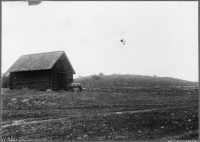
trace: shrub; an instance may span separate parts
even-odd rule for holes
[[[5,88],[9,88],[10,86],[10,76],[11,75],[7,74],[4,73],[2,77],[2,87]]]

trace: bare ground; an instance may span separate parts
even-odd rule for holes
[[[92,93],[86,92],[82,93],[60,92],[39,92],[32,90],[7,90],[2,94],[3,106],[2,136],[16,136],[20,138],[20,140],[194,140],[198,139],[198,103],[197,94],[180,93],[168,94],[142,93],[123,94],[115,93]],[[15,98],[18,100],[14,103],[11,103],[11,99]],[[24,99],[28,99],[28,104],[23,102]]]

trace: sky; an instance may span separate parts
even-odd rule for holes
[[[59,51],[64,50],[72,65],[76,73],[73,77],[86,76],[102,73],[105,75],[116,74],[123,74],[144,75],[164,77],[172,77],[192,81],[198,81],[198,1],[181,1],[177,2],[173,1],[124,1],[69,1],[49,2],[45,1],[37,5],[29,6],[27,2],[2,2],[2,73],[6,72],[15,61],[22,55],[46,52]],[[125,39],[125,45],[120,41]]]

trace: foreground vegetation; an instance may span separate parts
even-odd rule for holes
[[[32,90],[9,90],[2,93],[3,106],[2,123],[2,136],[10,136],[17,137],[21,140],[194,140],[198,139],[198,98],[197,94],[191,93],[175,93],[165,94],[147,93],[141,92],[124,94],[118,93],[89,92],[75,93],[62,91],[40,92]]]

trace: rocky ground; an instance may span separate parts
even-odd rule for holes
[[[16,137],[20,140],[103,140],[198,140],[198,94],[190,93],[157,94],[153,93],[122,93],[107,93],[85,92],[79,93],[60,91],[41,92],[32,90],[8,90],[2,92],[3,109],[2,120],[2,137]]]

